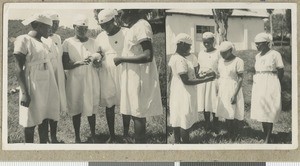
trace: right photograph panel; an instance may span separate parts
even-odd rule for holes
[[[292,93],[292,33],[292,24],[291,9],[287,8],[275,9],[249,8],[220,9],[209,8],[205,9],[166,9],[166,43],[168,86],[168,101],[169,107],[167,119],[168,131],[167,139],[169,144],[292,144],[292,117]]]

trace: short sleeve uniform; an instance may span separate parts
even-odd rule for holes
[[[284,67],[282,59],[280,53],[274,50],[271,50],[261,57],[260,53],[256,55],[255,60],[256,60],[255,65],[255,69],[256,73],[253,77],[252,97],[251,100],[251,119],[257,120],[261,122],[266,122],[273,123],[277,122],[281,108],[281,86],[277,74],[277,69]]]
[[[172,78],[170,88],[170,104],[169,102],[170,110],[170,123],[172,127],[180,127],[184,129],[190,128],[194,123],[198,121],[197,108],[197,93],[196,89],[197,89],[196,85],[185,85],[182,81],[180,75],[183,74],[187,74],[189,78],[196,78],[194,68],[192,62],[183,57],[176,53],[172,55],[168,64],[171,68],[172,72]]]
[[[99,70],[99,77],[101,86],[100,89],[100,105],[103,106],[107,107],[111,107],[114,105],[120,105],[120,94],[121,84],[120,86],[121,78],[121,73],[122,67],[121,65],[117,66],[114,63],[114,58],[122,55],[124,44],[124,40],[127,29],[122,27],[119,32],[111,36],[107,35],[108,34],[104,31],[97,36],[96,41],[97,50],[101,52],[101,53],[104,57],[103,58],[102,65]]]
[[[208,82],[197,85],[198,99],[198,111],[201,112],[203,111],[216,113],[217,101],[217,95],[216,90],[217,80],[213,80],[213,81]],[[198,62],[200,65],[199,73],[205,72],[209,70],[216,72],[214,73],[218,73],[218,62],[220,58],[220,54],[218,50],[211,51],[213,52],[200,51],[198,55]]]
[[[96,113],[98,109],[100,96],[100,90],[99,77],[96,68],[91,65],[82,65],[73,69],[68,70],[67,74],[66,83],[66,91],[68,110],[71,116],[73,116],[82,113],[82,115],[89,116]],[[65,40],[63,44],[63,52],[69,53],[70,61],[72,62],[81,61],[85,59],[91,55],[96,52],[96,48],[94,39],[89,39],[85,42],[81,42],[77,39],[74,36]]]
[[[221,58],[218,63],[218,70],[220,74],[219,83],[219,89],[217,107],[216,115],[223,118],[228,119],[234,119],[243,120],[244,118],[244,99],[242,90],[242,86],[240,89],[237,95],[237,100],[235,104],[231,104],[231,98],[233,97],[238,81],[238,73],[243,73],[244,71],[244,64],[243,60],[238,57],[237,57],[233,60],[228,62]]]
[[[57,121],[59,120],[60,106],[60,102],[59,91],[56,80],[52,65],[50,61],[49,56],[50,51],[48,47],[43,43],[38,41],[34,38],[28,35],[22,35],[16,38],[14,45],[14,54],[23,54],[26,56],[25,67],[25,80],[31,100],[29,107],[23,107],[20,103],[19,114],[19,123],[24,127],[30,127],[35,126],[42,123],[43,119],[51,119]],[[20,94],[20,100],[22,97],[22,91]]]
[[[185,57],[185,58],[192,63],[192,64],[194,68],[199,66],[197,58],[194,54],[191,54]]]
[[[50,61],[53,67],[54,72],[57,84],[59,89],[60,99],[60,103],[61,111],[66,111],[67,109],[67,105],[65,89],[65,76],[62,61],[62,48],[61,41],[59,35],[53,34],[53,36],[49,36],[46,40],[46,38],[42,38],[42,40],[48,47],[50,51],[48,55],[49,55]]]
[[[154,54],[153,60],[148,63],[139,64],[127,63],[122,63],[121,86],[121,90],[120,111],[122,114],[131,115],[137,117],[147,117],[159,115],[163,113],[159,81],[155,58]],[[124,48],[122,56],[127,57],[139,56],[144,52],[140,43],[144,41],[152,41],[152,37],[153,35],[152,31],[151,26],[146,20],[140,19],[127,31],[124,43]]]

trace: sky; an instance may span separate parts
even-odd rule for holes
[[[113,6],[114,7],[119,8],[123,6],[124,9],[124,4],[122,5],[123,4],[112,5],[108,3],[99,3],[95,4],[87,3],[68,3],[64,4],[54,3],[50,3],[46,4],[42,3],[18,3],[16,4],[5,4],[4,18],[10,20],[14,20],[19,19],[23,20],[29,17],[33,14],[46,11],[56,12],[60,17],[60,26],[72,27],[73,20],[77,17],[75,16],[79,14],[85,15],[88,18],[89,22],[89,28],[92,29],[96,29],[100,27],[97,25],[97,21],[94,18],[94,16],[93,9],[98,8],[108,8]],[[267,10],[263,9],[252,8],[251,10],[259,12],[267,12],[265,11]],[[275,8],[274,13],[282,13],[285,11],[282,9],[276,9]],[[148,7],[143,4],[142,3],[143,8]],[[155,7],[155,5],[152,7],[157,8],[157,4]],[[129,8],[132,8],[132,4],[131,7]]]

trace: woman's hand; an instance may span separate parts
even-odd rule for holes
[[[237,96],[238,95],[233,95],[233,97],[231,99],[231,104],[236,104]]]
[[[206,72],[206,76],[211,76],[215,78],[216,77],[216,73],[212,70],[210,70]]]
[[[102,66],[102,62],[101,59],[97,59],[93,60],[93,66],[97,68],[98,68]]]
[[[82,61],[77,61],[73,64],[75,65],[79,65],[77,66],[84,65],[89,65],[91,61],[91,60],[87,58],[88,59],[86,59]]]
[[[25,107],[29,107],[29,105],[31,101],[31,99],[29,95],[27,94],[23,94],[21,100],[21,105]]]
[[[114,60],[115,65],[117,66],[123,62],[121,57],[115,57]]]

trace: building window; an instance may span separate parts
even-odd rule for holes
[[[196,25],[196,40],[198,41],[202,41],[202,36],[204,32],[210,32],[215,33],[215,27],[213,26],[208,26]]]

